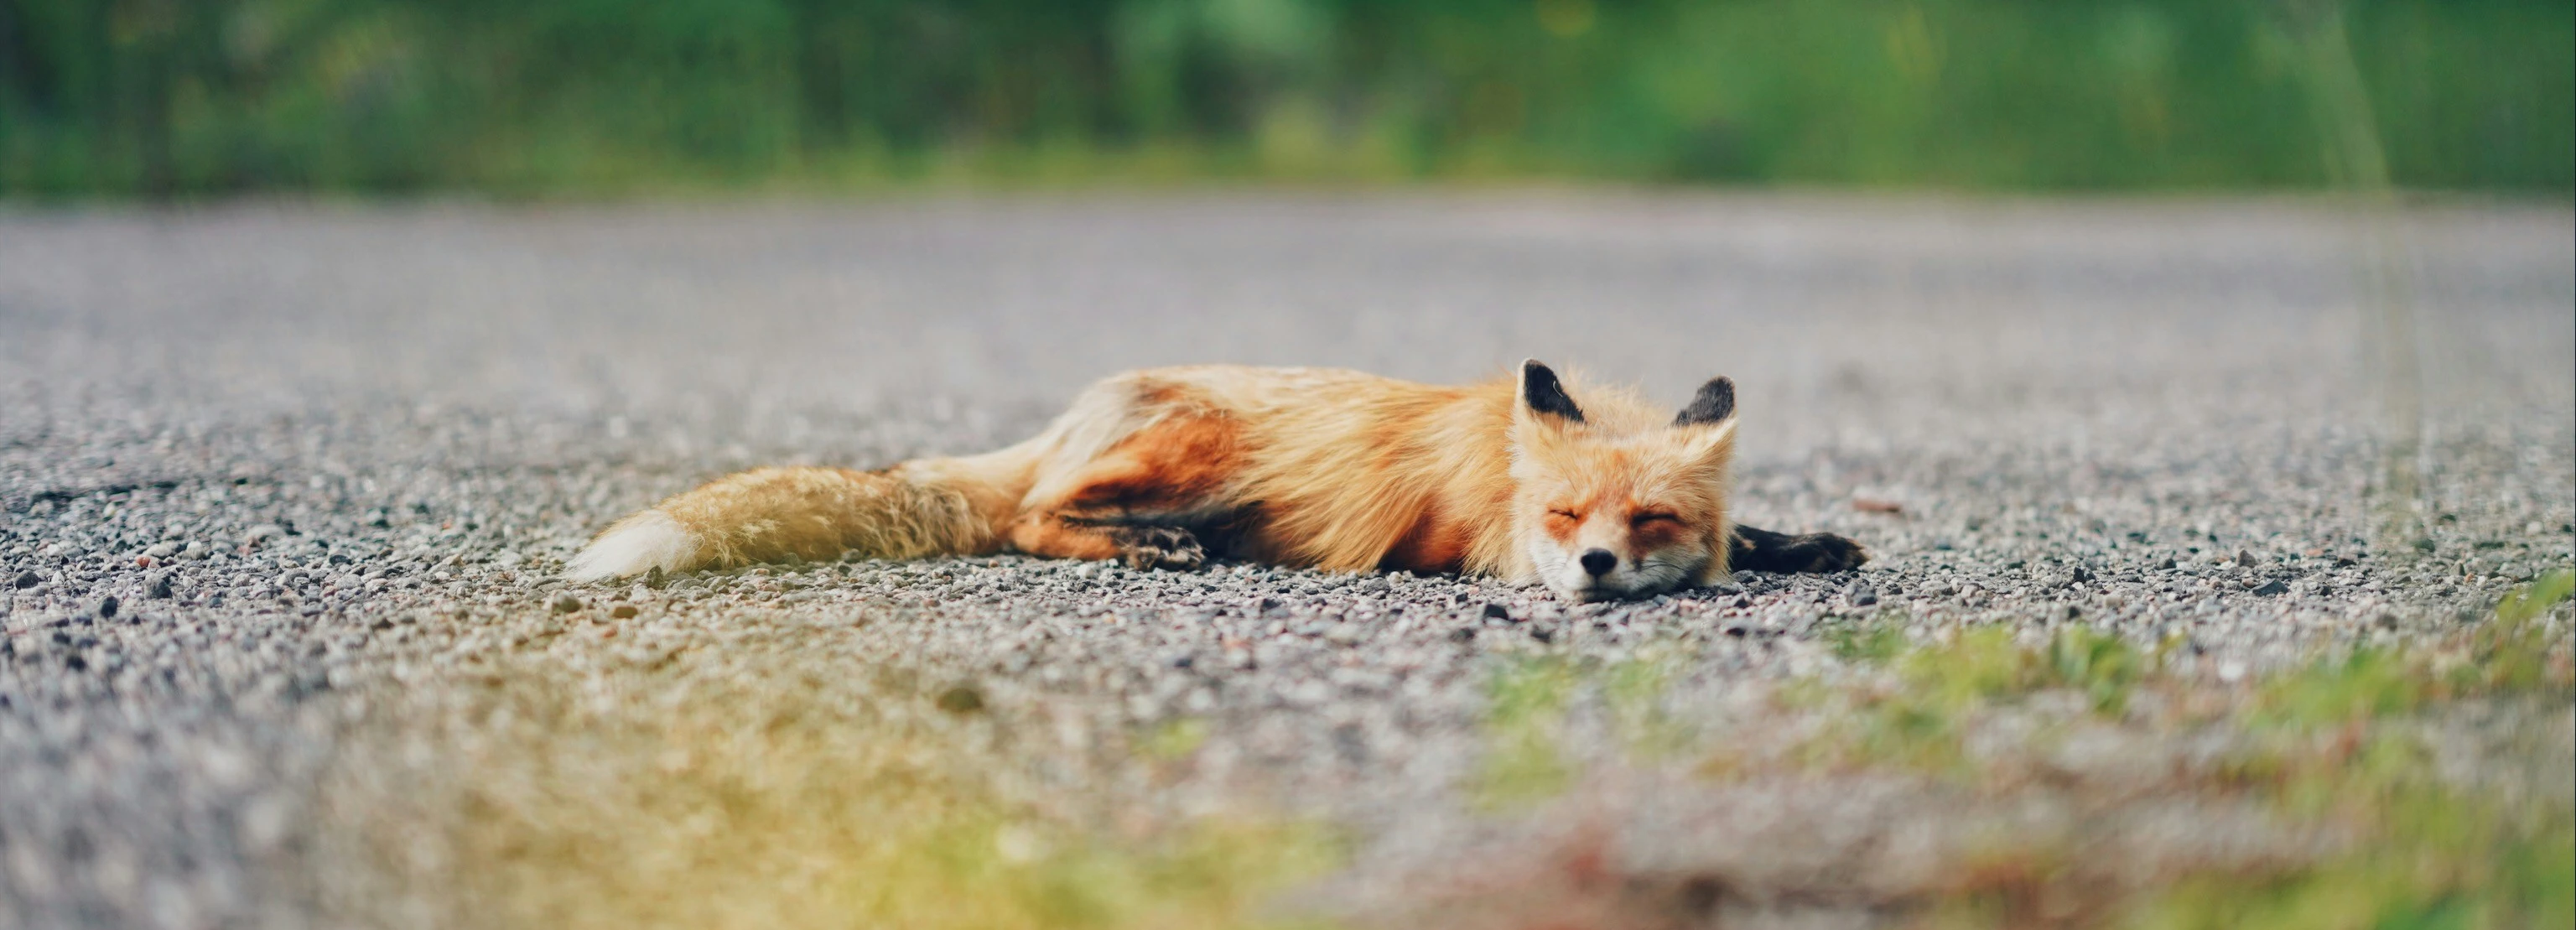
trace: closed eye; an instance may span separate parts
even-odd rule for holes
[[[1632,526],[1646,526],[1659,521],[1664,521],[1677,524],[1681,522],[1680,518],[1677,514],[1666,512],[1645,512],[1636,514],[1631,519]]]
[[[1550,515],[1572,519],[1579,519],[1580,514],[1572,510],[1560,509],[1550,509]]]

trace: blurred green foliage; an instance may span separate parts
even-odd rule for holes
[[[2397,185],[2416,188],[2568,191],[2576,178],[2576,6],[2560,0],[2128,0],[842,0],[0,0],[0,192],[28,194],[464,188],[525,193],[621,191],[638,187],[1275,179],[1336,181],[1528,177],[2009,189],[2317,187],[2337,182],[2313,109],[2301,40],[2340,15]]]

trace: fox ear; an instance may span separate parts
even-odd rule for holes
[[[1673,423],[1674,427],[1697,426],[1713,426],[1727,421],[1733,416],[1735,405],[1734,387],[1730,378],[1719,376],[1710,380],[1699,389],[1691,403],[1678,413]]]
[[[1557,375],[1546,365],[1534,359],[1523,361],[1520,373],[1519,394],[1523,405],[1532,413],[1560,418],[1570,423],[1583,423],[1585,418],[1582,412],[1565,392]]]

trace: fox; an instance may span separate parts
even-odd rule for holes
[[[1729,496],[1737,417],[1733,381],[1709,379],[1679,412],[1664,412],[1631,388],[1583,383],[1532,358],[1513,374],[1463,386],[1434,386],[1341,369],[1207,365],[1134,370],[1094,382],[1034,438],[985,454],[914,459],[883,468],[768,467],[725,476],[612,523],[566,564],[565,579],[583,583],[762,563],[1017,553],[1044,558],[1121,561],[1136,569],[1193,570],[1217,558],[1336,572],[1403,571],[1489,577],[1582,602],[1648,597],[1729,577],[1732,571],[1835,572],[1859,567],[1869,556],[1855,541],[1829,533],[1783,534],[1732,523]]]

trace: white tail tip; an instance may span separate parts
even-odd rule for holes
[[[666,513],[657,509],[638,513],[612,525],[571,560],[564,571],[564,579],[576,582],[597,582],[639,575],[657,567],[674,572],[688,567],[698,548],[689,531]]]

